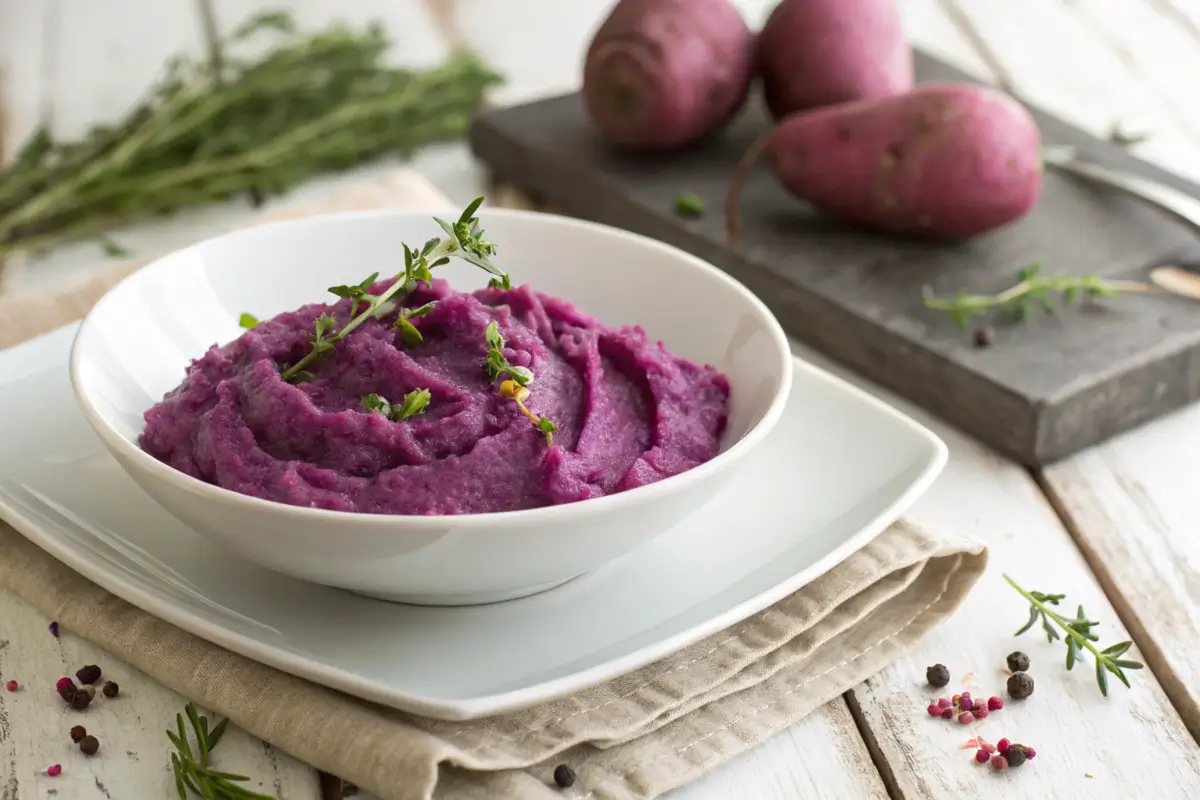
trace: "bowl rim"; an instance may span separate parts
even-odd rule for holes
[[[477,213],[482,226],[497,216],[590,231],[633,242],[658,254],[679,260],[723,284],[725,289],[740,296],[756,313],[775,347],[780,380],[775,395],[757,422],[739,440],[707,462],[654,483],[597,498],[536,508],[464,514],[414,515],[379,514],[298,506],[244,494],[198,479],[160,461],[121,434],[92,403],[80,379],[81,343],[97,325],[96,319],[119,292],[167,262],[226,239],[237,238],[262,229],[283,230],[337,219],[383,217],[426,217],[448,213],[446,207],[423,206],[419,208],[392,208],[344,211],[267,222],[213,236],[156,257],[109,288],[84,316],[72,342],[69,360],[69,377],[74,395],[91,427],[110,450],[129,459],[128,466],[192,495],[249,512],[262,512],[308,518],[315,522],[334,522],[351,527],[393,524],[412,529],[444,527],[539,524],[567,521],[581,514],[595,515],[623,506],[644,504],[681,491],[687,483],[695,483],[737,464],[774,428],[784,409],[793,383],[792,356],[789,341],[778,320],[763,302],[743,284],[710,263],[675,246],[644,235],[599,223],[547,212],[483,206]]]

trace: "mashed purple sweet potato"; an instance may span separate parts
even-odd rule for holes
[[[408,344],[389,320],[370,319],[310,366],[311,380],[291,384],[281,378],[281,367],[296,363],[308,351],[315,318],[327,312],[341,328],[351,317],[351,301],[310,305],[261,323],[227,345],[215,346],[190,366],[183,383],[147,412],[140,444],[146,452],[189,475],[239,493],[293,505],[366,513],[429,515],[497,512],[573,502],[620,492],[681,473],[715,457],[727,421],[729,386],[724,375],[671,354],[638,328],[611,329],[565,302],[522,287],[456,294],[443,280],[419,287],[403,303],[408,309],[437,301],[431,313],[411,319],[424,341]],[[557,424],[550,444],[485,370],[487,325],[494,320],[505,340],[504,354],[513,367],[527,367],[535,374],[525,406]],[[429,402],[420,413],[401,419],[365,409],[363,398],[373,393],[395,404],[415,389],[429,389]]]

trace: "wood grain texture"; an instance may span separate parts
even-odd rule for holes
[[[187,702],[185,698],[141,677],[138,671],[64,630],[58,640],[48,632],[48,620],[6,592],[0,592],[0,679],[20,681],[21,687],[16,693],[0,689],[0,795],[5,800],[110,800],[157,799],[176,796],[170,765],[171,745],[164,732]],[[231,728],[216,752],[214,764],[218,769],[252,776],[251,789],[291,800],[318,800],[316,776],[310,768],[252,738],[239,729]],[[99,696],[84,713],[69,709],[55,692],[55,680],[94,663],[121,686],[120,694],[113,700]],[[70,727],[79,723],[100,740],[99,754],[86,758],[69,739]],[[44,771],[52,764],[62,765],[62,774],[49,778]]]

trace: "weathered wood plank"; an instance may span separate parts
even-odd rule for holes
[[[123,800],[127,798],[165,798],[176,796],[170,764],[171,745],[164,733],[188,701],[106,653],[63,630],[58,640],[48,630],[48,620],[5,591],[0,593],[0,680],[16,679],[22,686],[16,693],[0,689],[0,792],[5,800],[29,800],[58,797],[73,800]],[[319,800],[313,770],[232,727],[217,751],[217,768],[253,777],[251,788],[291,800]],[[99,697],[82,713],[67,707],[55,692],[55,681],[93,663],[121,687],[117,698]],[[88,759],[70,740],[70,727],[80,724],[100,740],[100,753]],[[63,772],[55,778],[45,775],[47,767],[60,763]]]

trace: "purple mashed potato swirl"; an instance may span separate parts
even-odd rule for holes
[[[190,366],[183,383],[147,412],[140,445],[147,453],[190,476],[242,494],[298,506],[376,514],[445,515],[530,509],[606,496],[676,475],[714,458],[727,422],[730,385],[723,374],[673,355],[638,328],[611,329],[565,302],[524,288],[458,293],[437,279],[405,299],[409,309],[436,300],[433,312],[412,319],[425,341],[406,345],[388,318],[368,321],[312,365],[312,381],[292,384],[281,379],[280,366],[294,363],[307,352],[314,319],[323,312],[335,317],[339,330],[350,318],[350,301],[310,305],[263,322],[225,346],[214,346]],[[495,320],[506,342],[504,353],[512,365],[528,367],[536,374],[526,406],[560,426],[550,446],[511,400],[501,397],[485,370],[485,327]],[[397,422],[363,408],[362,396],[375,392],[395,402],[416,388],[429,389],[433,398],[423,413]]]

